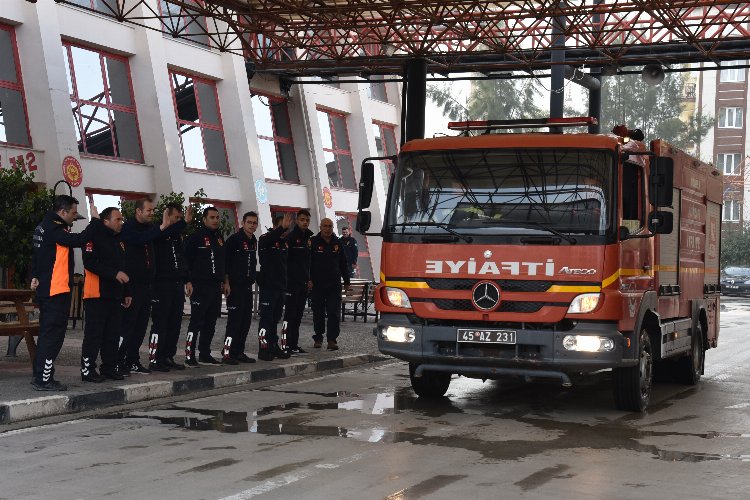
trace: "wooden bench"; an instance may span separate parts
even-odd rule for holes
[[[363,316],[366,320],[366,305],[368,281],[352,281],[349,286],[342,291],[341,312],[341,320],[345,322],[345,316],[349,315],[353,316],[355,321],[358,316]]]
[[[15,314],[15,319],[0,322],[0,336],[23,336],[29,352],[32,364],[36,353],[36,343],[33,337],[39,334],[39,320],[30,320],[29,313],[36,310],[36,306],[30,302],[34,295],[34,292],[30,290],[0,289],[0,314],[5,314],[4,318]]]
[[[377,283],[373,282],[369,282],[367,286],[366,296],[364,301],[363,318],[364,322],[367,322],[368,317],[374,317],[374,320],[377,322],[379,314],[375,307],[375,300],[374,300]]]

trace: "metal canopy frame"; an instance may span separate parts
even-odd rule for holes
[[[344,76],[403,75],[408,60],[425,59],[427,73],[444,75],[467,72],[500,73],[548,70],[559,63],[578,67],[625,67],[657,63],[666,66],[689,63],[720,63],[724,61],[750,59],[750,3],[725,0],[555,0],[495,2],[472,0],[95,0],[92,7],[81,7],[82,0],[54,0],[100,13],[124,22],[162,31],[176,38],[182,38],[246,57],[252,71],[291,78],[340,75]],[[562,30],[565,46],[554,45],[553,21],[562,18],[566,21]],[[555,53],[564,50],[564,63],[556,62]],[[161,10],[166,5],[173,15]]]

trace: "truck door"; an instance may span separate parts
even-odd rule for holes
[[[633,238],[632,236],[644,234],[648,231],[646,224],[646,197],[645,182],[646,176],[642,165],[631,162],[624,162],[622,167],[621,186],[621,210],[620,231],[621,245],[620,249],[621,255],[620,264],[621,287],[623,293],[638,292],[637,296],[653,287],[653,238]]]

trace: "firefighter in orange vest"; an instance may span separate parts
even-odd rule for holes
[[[128,308],[132,300],[127,284],[130,277],[125,273],[126,263],[125,245],[119,236],[123,225],[123,217],[118,208],[108,207],[99,214],[103,225],[93,234],[83,250],[83,260],[85,275],[83,298],[85,306],[86,318],[82,347],[81,370],[81,379],[86,382],[101,382],[106,379],[122,380],[123,376],[118,369],[118,346],[122,321],[123,307]],[[101,374],[96,371],[96,359],[101,352]]]
[[[82,233],[77,234],[69,232],[73,222],[78,219],[78,200],[71,196],[61,195],[55,197],[52,211],[48,212],[34,231],[33,241],[32,279],[31,288],[35,290],[40,312],[40,326],[37,352],[34,360],[32,384],[37,391],[64,391],[68,388],[54,379],[54,361],[59,353],[64,341],[69,316],[74,265],[72,249],[83,247],[97,228],[101,226],[96,209],[92,203],[90,207],[91,223]]]

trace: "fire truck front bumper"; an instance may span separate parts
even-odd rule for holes
[[[558,378],[567,386],[565,374],[593,372],[610,368],[633,366],[637,363],[629,336],[617,330],[617,324],[613,322],[591,322],[579,321],[563,329],[550,327],[540,329],[528,328],[529,324],[513,326],[475,325],[423,325],[410,320],[406,315],[383,314],[375,330],[380,352],[422,366],[422,370],[442,371],[483,378],[490,378],[511,375]]]

